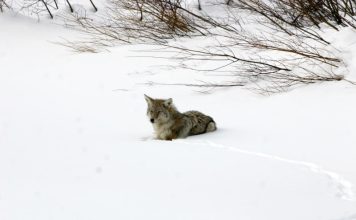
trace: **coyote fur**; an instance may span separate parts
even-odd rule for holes
[[[146,95],[145,94],[145,99],[148,105],[147,111],[147,115],[149,119],[153,126],[155,133],[157,139],[164,140],[170,140],[180,138],[184,138],[190,135],[196,135],[217,130],[216,124],[212,118],[200,112],[196,111],[189,111],[182,113],[179,112],[174,105],[172,99],[154,99]]]

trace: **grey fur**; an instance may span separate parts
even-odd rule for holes
[[[147,115],[153,126],[157,139],[166,140],[170,140],[178,138],[184,138],[190,135],[196,135],[214,131],[217,129],[214,120],[209,116],[197,111],[191,111],[180,113],[173,104],[173,99],[154,99],[146,95],[145,94],[145,99],[148,105],[147,111]]]

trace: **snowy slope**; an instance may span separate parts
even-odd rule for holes
[[[171,82],[187,82],[209,77],[179,69],[160,68],[167,61],[138,57],[136,52],[144,46],[126,46],[114,48],[109,53],[89,54],[73,54],[65,48],[53,43],[74,33],[48,21],[37,22],[9,14],[0,14],[0,21],[0,199],[0,220],[94,219],[163,219],[215,219],[332,220],[356,220],[356,140],[355,127],[356,87],[346,82],[317,84],[274,96],[264,97],[239,88],[229,89],[220,89],[209,95],[200,93],[189,87],[159,86],[150,87],[142,84],[148,81]],[[217,132],[169,142],[152,140],[152,128],[145,116],[146,104],[143,98],[144,92],[152,97],[173,98],[179,110],[197,109],[213,116],[220,128]],[[334,42],[347,58],[350,79],[356,79],[356,45],[352,37],[356,33],[345,29]]]

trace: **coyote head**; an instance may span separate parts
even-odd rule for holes
[[[171,98],[169,99],[154,99],[146,95],[145,94],[145,99],[148,105],[147,111],[147,115],[151,123],[158,124],[162,124],[168,122],[171,118],[172,111],[176,110],[175,109],[175,108],[172,102],[173,102]]]

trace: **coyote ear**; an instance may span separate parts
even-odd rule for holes
[[[152,104],[153,99],[145,94],[144,95],[145,99],[148,104]]]
[[[167,106],[173,105],[172,104],[173,101],[172,98],[170,98],[166,100],[165,99],[164,104]]]

